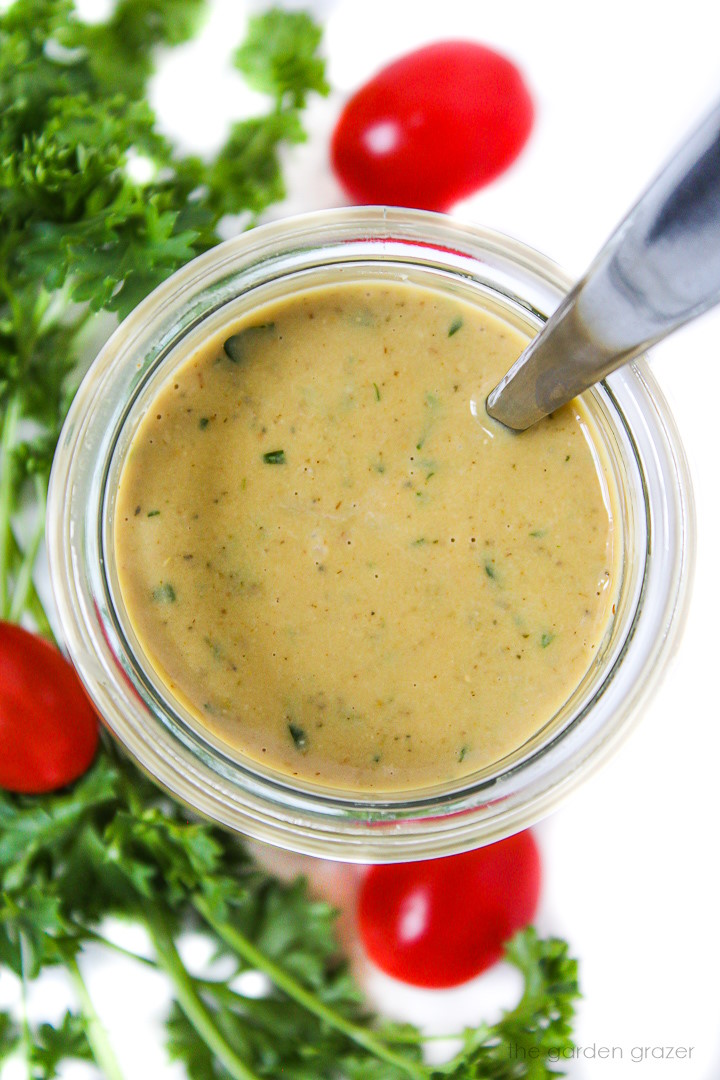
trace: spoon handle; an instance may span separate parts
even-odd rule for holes
[[[584,275],[486,400],[488,414],[507,426],[522,431],[720,300],[720,103],[686,141],[624,219]]]

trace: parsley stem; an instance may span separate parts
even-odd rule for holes
[[[427,1068],[390,1049],[379,1036],[347,1019],[334,1009],[327,1005],[286,971],[269,958],[236,928],[216,918],[210,906],[204,898],[196,895],[193,899],[193,904],[200,915],[223,941],[254,968],[265,973],[276,986],[309,1011],[385,1062],[393,1065],[417,1080],[426,1080],[431,1074]]]
[[[86,1034],[96,1063],[106,1080],[125,1080],[118,1063],[104,1027],[97,1013],[75,957],[70,955],[66,960],[66,965],[84,1018]]]
[[[137,962],[154,970],[159,970],[159,964],[153,959],[142,955],[114,942],[102,934],[74,919],[69,919],[68,922],[79,932],[82,939],[91,941],[127,959]],[[76,935],[68,935],[68,941],[76,941]]]
[[[27,587],[26,609],[35,622],[37,631],[53,643],[57,642],[42,602],[31,577]],[[10,547],[11,555],[17,559],[23,559],[24,555],[18,541],[11,527],[10,536]]]
[[[161,915],[151,909],[144,909],[145,921],[156,951],[158,962],[173,982],[178,1002],[187,1018],[208,1047],[235,1080],[261,1080],[258,1076],[248,1068],[225,1038],[197,991],[193,979],[186,970],[169,932]]]
[[[6,408],[0,435],[0,618],[6,618],[9,613],[9,566],[11,542],[11,516],[13,492],[13,481],[12,452],[16,428],[20,415],[20,400],[16,394],[10,400]]]
[[[9,610],[9,621],[19,621],[27,605],[32,579],[32,574],[45,530],[46,502],[47,491],[44,479],[39,473],[33,476],[36,507],[38,518],[35,529],[28,545],[22,556],[22,561],[15,577],[15,582]]]
[[[154,959],[133,951],[111,940],[100,933],[72,919],[72,924],[81,934],[84,939],[90,940],[124,958],[138,963],[155,971],[164,971],[160,964]],[[195,986],[212,994],[220,1001],[233,1004],[244,1003],[255,1000],[229,987],[226,981],[219,979],[205,978],[187,973]],[[393,1042],[418,1043],[425,1041],[424,1037],[418,1036],[413,1039],[396,1037],[392,1039]],[[458,1036],[434,1036],[432,1038],[455,1038]]]
[[[28,1080],[32,1080],[31,1060],[32,1040],[28,1018],[27,995],[26,952],[27,947],[25,935],[21,931],[19,937],[21,980],[22,1026],[22,1044],[24,1049],[27,1068]]]

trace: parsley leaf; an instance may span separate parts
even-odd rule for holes
[[[18,1026],[8,1012],[4,1011],[0,1011],[0,1064],[14,1053],[20,1042],[20,1031]]]
[[[562,1055],[572,1050],[571,1025],[575,1001],[579,995],[576,960],[568,956],[568,945],[559,939],[540,939],[531,927],[513,937],[506,947],[506,959],[523,973],[524,992],[517,1006],[492,1027],[466,1030],[463,1050],[449,1067],[453,1080],[512,1080],[516,1077],[526,1077],[530,1080],[542,1080],[563,1074],[561,1069],[556,1070],[553,1065],[568,1059]]]
[[[206,8],[206,0],[118,0],[107,22],[89,25],[75,21],[65,26],[61,40],[65,46],[85,49],[94,80],[112,91],[121,91],[131,99],[144,93],[147,81],[154,71],[153,50],[158,46],[177,46],[193,37],[202,23]]]
[[[58,1067],[69,1059],[94,1061],[92,1049],[86,1033],[84,1019],[80,1014],[66,1011],[59,1025],[55,1026],[43,1022],[33,1033],[30,1063],[33,1080],[51,1080],[60,1075]]]
[[[237,214],[239,207],[246,207],[256,216],[269,205],[285,196],[279,153],[281,146],[302,142],[305,137],[298,115],[293,111],[275,113],[261,119],[254,118],[233,124],[226,144],[217,156],[208,174],[208,201],[215,215]]]
[[[323,95],[328,93],[329,87],[325,79],[324,65],[317,52],[321,39],[321,31],[308,14],[301,12],[288,13],[275,9],[250,20],[246,42],[235,52],[234,63],[245,76],[250,86],[296,108],[302,108],[305,104],[308,92],[313,91]]]

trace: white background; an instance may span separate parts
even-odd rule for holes
[[[697,568],[690,616],[676,656],[640,725],[615,759],[537,830],[546,869],[539,928],[566,937],[580,958],[584,997],[577,1021],[577,1042],[586,1049],[566,1070],[573,1080],[643,1080],[710,1080],[720,1073],[720,954],[718,860],[720,717],[716,692],[720,619],[719,550],[720,311],[698,321],[655,350],[651,363],[675,413],[689,457],[697,504]],[[344,203],[327,161],[329,134],[345,98],[384,62],[416,46],[449,37],[467,37],[495,47],[519,63],[532,90],[538,113],[529,145],[510,172],[455,209],[463,218],[507,232],[542,251],[574,274],[580,273],[629,206],[690,126],[720,97],[720,13],[706,0],[669,4],[628,0],[589,4],[560,0],[402,2],[398,0],[320,0],[311,6],[323,21],[332,95],[309,110],[310,141],[288,160],[289,198],[272,217]],[[256,105],[222,63],[241,36],[247,13],[263,5],[219,0],[201,41],[171,55],[154,87],[154,99],[166,127],[190,149],[210,149],[220,140],[229,120]],[[131,1080],[181,1075],[164,1064],[161,1030],[138,1022],[138,1014],[161,1015],[164,1005],[160,984],[134,970],[89,962],[87,973],[127,1074]],[[514,981],[498,970],[457,992],[406,992],[360,963],[358,969],[370,996],[393,1015],[428,1021],[435,1031],[479,1020],[512,1000]],[[306,863],[305,868],[332,896],[344,896],[357,871]],[[694,1047],[690,1060],[633,1061],[633,1047]],[[613,1061],[589,1057],[593,1045],[620,1048]],[[56,999],[55,984],[43,993],[44,1004]],[[87,0],[82,11],[100,11],[100,4]]]

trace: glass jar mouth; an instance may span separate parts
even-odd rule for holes
[[[437,214],[382,208],[354,208],[306,215],[258,228],[199,257],[156,290],[115,332],[84,380],[66,422],[51,479],[48,533],[51,579],[69,652],[103,719],[126,749],[161,785],[202,814],[253,837],[310,854],[356,861],[395,861],[451,853],[495,840],[530,824],[548,810],[620,741],[653,685],[683,619],[692,565],[692,496],[683,451],[667,406],[642,362],[621,370],[591,392],[592,408],[612,452],[624,491],[623,519],[632,547],[611,640],[605,650],[602,677],[589,680],[571,712],[508,758],[479,774],[422,790],[372,794],[340,791],[291,779],[234,754],[205,731],[200,733],[183,707],[170,699],[148,665],[123,614],[113,567],[111,525],[118,473],[136,414],[183,336],[225,318],[231,305],[321,274],[428,275],[452,288],[467,288],[537,329],[571,284],[551,262],[518,242]]]

